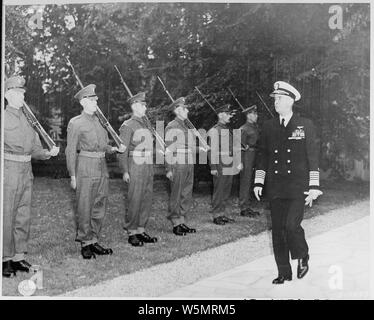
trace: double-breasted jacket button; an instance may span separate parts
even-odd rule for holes
[[[288,163],[290,163],[292,161],[288,159],[287,162]]]
[[[274,163],[277,164],[278,162],[278,160],[275,160]]]
[[[278,150],[276,149],[275,148],[274,153],[278,153]]]
[[[276,175],[278,172],[277,170],[274,171]]]
[[[289,149],[287,149],[288,154],[290,152],[292,151]]]
[[[291,172],[291,170],[286,171],[288,172],[289,175]]]

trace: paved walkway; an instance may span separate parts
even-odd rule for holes
[[[202,297],[217,298],[265,298],[336,299],[364,299],[369,298],[369,215],[357,221],[332,230],[309,240],[310,252],[310,272],[300,281],[296,276],[297,264],[293,264],[294,280],[283,285],[275,286],[270,283],[274,276],[274,257],[270,255],[264,257],[195,283],[167,294],[163,297],[181,297],[198,298]]]

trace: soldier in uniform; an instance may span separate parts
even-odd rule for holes
[[[246,117],[246,123],[240,127],[241,133],[241,143],[248,148],[242,151],[242,158],[243,168],[240,173],[240,189],[239,194],[240,216],[253,217],[259,214],[259,213],[251,209],[250,194],[252,181],[256,150],[256,144],[258,139],[257,114],[257,107],[258,106],[254,105],[247,108],[242,111]]]
[[[67,146],[65,151],[68,171],[71,177],[71,186],[76,192],[77,205],[76,208],[76,241],[81,243],[81,254],[84,259],[89,259],[94,258],[98,255],[110,255],[113,253],[112,249],[103,247],[98,243],[102,226],[106,211],[108,194],[108,180],[109,178],[105,156],[105,153],[124,152],[125,148],[122,144],[120,148],[110,146],[107,132],[103,127],[95,114],[98,98],[95,92],[95,84],[90,84],[79,91],[74,97],[79,101],[83,108],[82,114],[73,118],[69,121],[67,132]]]
[[[32,195],[33,177],[31,162],[31,158],[42,160],[46,160],[58,154],[60,148],[54,147],[49,151],[43,148],[39,136],[27,119],[23,111],[25,87],[24,89],[25,81],[23,77],[15,76],[6,80],[4,85],[5,97],[8,104],[4,112],[4,165],[3,196],[3,252],[2,275],[5,277],[10,277],[18,271],[25,272],[29,272],[31,264],[25,260],[25,256],[28,250],[28,243],[30,232],[31,199]]]
[[[218,120],[217,124],[212,127],[208,132],[210,142],[209,161],[210,159],[211,174],[213,177],[213,184],[212,207],[213,223],[220,225],[224,225],[227,223],[235,221],[225,215],[227,201],[230,196],[232,187],[233,175],[234,173],[232,169],[234,164],[233,159],[233,137],[227,124],[229,123],[233,115],[230,110],[230,105],[225,105],[216,109]]]
[[[183,236],[189,233],[195,233],[196,229],[188,227],[185,223],[186,217],[192,205],[192,197],[194,170],[193,155],[196,151],[193,135],[184,121],[188,118],[188,105],[185,104],[185,98],[181,97],[174,101],[170,106],[175,115],[175,119],[169,122],[165,130],[165,142],[169,151],[166,155],[166,176],[170,181],[169,213],[168,218],[171,222],[173,226],[173,233],[178,236]]]
[[[123,172],[123,179],[128,185],[128,206],[126,214],[124,227],[128,232],[129,236],[128,241],[132,246],[143,246],[144,243],[153,243],[157,242],[157,238],[149,236],[145,231],[152,205],[153,187],[153,138],[151,133],[143,119],[146,111],[145,93],[141,92],[128,99],[131,105],[132,113],[132,117],[124,122],[120,129],[120,136],[127,148],[125,152],[119,156],[119,160],[120,166]]]
[[[292,259],[298,259],[297,277],[302,279],[309,270],[308,259],[309,261],[308,247],[303,229],[301,225],[304,213],[304,204],[311,206],[313,201],[322,193],[319,189],[319,147],[314,126],[310,120],[294,114],[292,110],[294,101],[298,101],[301,97],[300,93],[291,85],[282,81],[277,81],[274,85],[274,91],[270,94],[275,100],[274,105],[279,116],[265,122],[260,136],[258,158],[255,177],[255,186],[254,191],[256,198],[260,200],[266,177],[266,189],[270,204],[272,227],[272,235],[273,249],[278,269],[278,277],[273,280],[273,284],[282,284],[286,281],[292,281],[292,271],[289,259],[289,253]]]

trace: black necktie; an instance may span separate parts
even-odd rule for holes
[[[285,126],[285,120],[286,119],[282,118],[281,125],[284,129]]]

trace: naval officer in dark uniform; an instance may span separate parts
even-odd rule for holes
[[[313,201],[317,199],[322,193],[319,186],[319,146],[314,126],[311,120],[295,115],[292,110],[294,102],[300,100],[301,95],[294,87],[284,81],[277,81],[274,85],[274,90],[271,94],[274,99],[275,109],[279,116],[265,122],[261,131],[257,161],[254,192],[259,201],[266,179],[266,190],[270,203],[272,226],[272,235],[273,249],[278,269],[278,277],[273,280],[273,284],[281,284],[292,279],[292,272],[289,257],[298,260],[297,277],[301,278],[305,276],[309,269],[308,262],[309,258],[308,247],[303,229],[301,225],[304,213],[304,204],[311,206]]]

